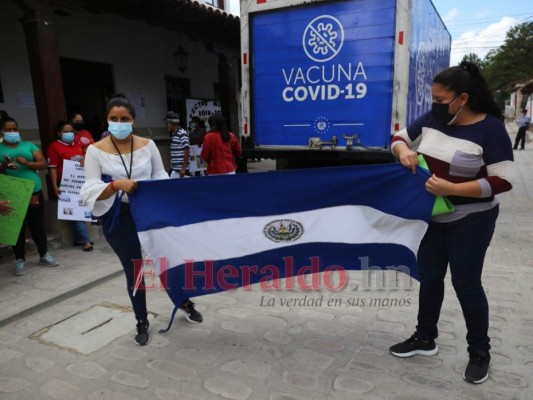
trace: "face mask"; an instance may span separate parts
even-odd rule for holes
[[[456,114],[449,114],[449,106],[455,102],[459,97],[457,97],[449,103],[432,103],[432,108],[431,112],[433,117],[440,122],[447,125],[451,125],[454,121],[462,109],[462,105]]]
[[[73,142],[74,138],[74,133],[72,132],[66,132],[62,133],[62,141],[69,144]]]
[[[83,129],[84,125],[83,123],[73,123],[73,126],[76,131],[79,131]]]
[[[196,123],[191,123],[191,129],[194,129],[192,130],[196,129],[197,125]]]
[[[122,123],[110,121],[108,121],[108,126],[109,124],[108,130],[113,136],[120,140],[122,140],[128,137],[132,132],[132,127],[133,123],[131,122],[126,122]]]
[[[4,141],[7,143],[14,144],[20,141],[20,133],[18,132],[4,132]]]

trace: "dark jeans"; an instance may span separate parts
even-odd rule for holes
[[[452,282],[461,306],[466,323],[468,352],[479,350],[489,351],[490,347],[488,333],[489,312],[487,299],[481,282],[481,278],[485,255],[494,232],[496,220],[499,212],[499,205],[489,210],[471,214],[460,220],[448,223],[437,223],[431,222],[418,250],[418,267],[420,275],[420,285],[417,336],[423,340],[434,339],[438,337],[437,325],[444,296],[444,280],[449,262]]]
[[[28,210],[23,223],[16,243],[13,247],[14,254],[16,259],[25,259],[26,226],[28,226],[33,240],[37,246],[40,257],[44,256],[47,252],[47,239],[44,227],[44,197],[41,191],[37,193],[39,201],[39,205],[29,205]]]
[[[515,141],[514,147],[512,148],[517,149],[518,147],[519,141],[520,143],[521,150],[525,148],[525,139],[527,127],[525,126],[519,128],[517,134]]]
[[[125,272],[127,284],[127,289],[134,312],[137,320],[147,320],[147,315],[146,298],[144,278],[142,279],[139,290],[138,288],[134,297],[133,292],[136,279],[133,260],[142,260],[141,246],[138,238],[134,221],[131,214],[129,204],[122,202],[120,210],[120,220],[118,224],[110,233],[104,232],[106,239],[119,258]]]

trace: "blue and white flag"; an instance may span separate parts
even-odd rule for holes
[[[416,256],[419,245],[430,221],[435,198],[424,189],[429,174],[418,167],[416,174],[398,164],[282,171],[265,173],[201,177],[190,179],[139,182],[138,188],[129,200],[141,243],[149,259],[158,260],[161,266],[160,278],[177,308],[187,298],[260,282],[273,282],[280,278],[304,273],[361,269],[361,258],[367,260],[370,265],[389,269],[393,265],[417,279]]]

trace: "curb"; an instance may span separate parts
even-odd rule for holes
[[[110,279],[117,277],[120,275],[124,274],[123,270],[119,269],[92,281],[51,298],[43,301],[28,308],[6,317],[0,320],[0,328],[40,311],[51,306],[59,303],[64,300],[85,292],[105,282]]]

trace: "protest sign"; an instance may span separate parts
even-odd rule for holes
[[[9,205],[12,209],[11,213],[6,216],[0,215],[0,243],[11,245],[15,245],[17,241],[28,207],[33,191],[35,184],[33,181],[0,174],[0,201],[10,201]]]
[[[81,221],[86,221],[90,222],[92,218],[91,210],[86,206],[83,205],[80,194],[81,188],[85,180],[85,173],[84,169],[79,162],[68,160],[63,160],[63,169],[62,180],[60,186],[61,195],[58,202],[58,219],[64,220]]]

